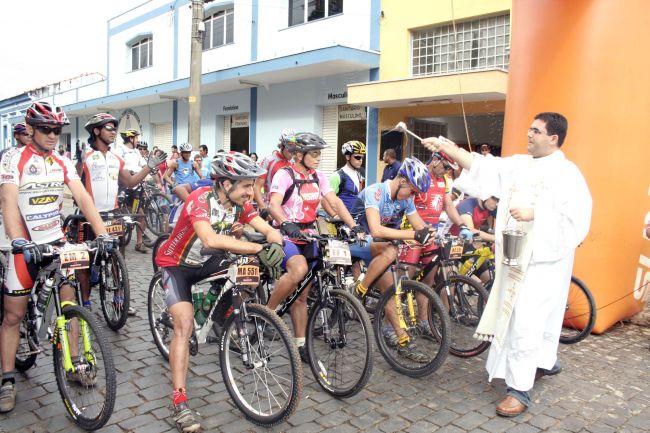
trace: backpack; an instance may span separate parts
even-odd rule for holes
[[[298,188],[298,194],[300,194],[300,190],[303,184],[314,183],[318,184],[319,182],[318,176],[315,175],[315,173],[308,179],[296,179],[292,167],[284,167],[281,169],[288,171],[289,175],[290,175],[292,180],[292,184],[285,192],[281,205],[284,205],[292,195],[297,184]]]

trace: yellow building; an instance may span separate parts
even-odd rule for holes
[[[370,151],[368,166],[373,167],[373,157],[378,162],[377,171],[369,170],[369,178],[381,178],[384,164],[380,161],[384,150],[390,147],[396,148],[399,157],[414,156],[427,160],[428,154],[418,141],[399,133],[389,132],[399,122],[405,122],[409,129],[422,137],[443,135],[460,144],[471,145],[473,151],[478,144],[487,143],[491,145],[494,154],[500,154],[507,84],[509,57],[511,0],[383,0],[381,4],[380,23],[380,67],[371,82],[348,85],[348,103],[368,106],[368,142]]]

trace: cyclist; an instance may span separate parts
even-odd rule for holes
[[[66,184],[96,234],[100,250],[111,251],[113,241],[108,235],[90,196],[85,190],[70,161],[54,153],[63,126],[69,124],[67,117],[61,108],[45,102],[35,102],[27,110],[25,118],[27,125],[26,129],[32,137],[32,142],[21,148],[5,153],[0,164],[0,194],[8,238],[12,239],[4,287],[4,316],[0,342],[3,375],[0,387],[0,412],[7,412],[15,408],[15,357],[19,340],[19,327],[26,310],[27,301],[43,258],[39,245],[64,242],[64,235],[61,229],[60,205],[63,199]],[[61,301],[75,301],[74,291],[68,286],[61,289]],[[88,376],[79,374],[75,379],[87,384]]]
[[[30,143],[31,141],[31,137],[29,133],[26,128],[26,124],[22,122],[13,125],[13,135],[16,142],[16,148],[20,148]]]
[[[118,199],[119,183],[129,188],[136,187],[149,173],[155,173],[157,166],[163,162],[166,157],[164,153],[158,156],[150,155],[145,166],[133,175],[125,166],[125,161],[110,150],[110,146],[114,143],[119,122],[116,118],[107,113],[99,113],[92,116],[87,122],[84,127],[89,134],[88,143],[92,149],[86,154],[85,161],[77,163],[77,169],[81,176],[81,180],[93,200],[98,211],[103,212],[110,212],[118,208]],[[76,276],[80,284],[84,306],[91,307],[90,295],[91,287],[89,269],[76,271]],[[84,239],[89,240],[93,239],[92,233],[84,233]],[[130,315],[136,314],[132,306],[129,310]],[[124,245],[121,245],[120,250],[125,257]]]
[[[268,301],[268,308],[275,309],[287,297],[292,293],[308,272],[307,260],[316,259],[318,252],[317,243],[300,240],[302,230],[310,231],[314,229],[319,203],[323,197],[345,223],[357,234],[360,230],[341,200],[334,194],[324,174],[317,169],[322,151],[327,145],[320,136],[310,133],[297,133],[295,137],[295,163],[277,171],[274,177],[270,191],[269,211],[285,237],[285,257],[283,264],[287,272],[277,283]],[[304,349],[307,320],[307,299],[309,290],[304,290],[291,307],[291,316],[296,343],[303,361],[307,363],[307,357]]]
[[[259,165],[266,170],[266,174],[259,178],[256,184],[255,191],[255,202],[257,203],[260,214],[264,219],[269,219],[269,215],[268,206],[271,193],[270,194],[273,178],[278,170],[291,165],[295,154],[295,131],[292,129],[283,129],[279,139],[278,148],[270,155],[263,159]]]
[[[281,235],[258,216],[250,201],[253,196],[253,186],[256,179],[265,172],[248,157],[238,152],[218,153],[212,162],[211,175],[214,181],[213,185],[201,188],[191,193],[185,203],[179,219],[168,240],[162,244],[156,256],[156,263],[162,268],[162,283],[167,295],[166,300],[174,325],[174,332],[170,347],[169,361],[172,373],[173,396],[173,419],[181,432],[192,432],[200,430],[200,424],[189,407],[185,388],[189,359],[189,342],[194,324],[191,285],[224,268],[222,261],[218,256],[203,256],[199,253],[202,247],[219,249],[238,254],[256,254],[273,278],[277,278],[283,256]],[[268,243],[264,245],[234,239],[231,235],[232,226],[238,223],[250,225],[257,231],[265,235]]]
[[[426,244],[432,239],[435,232],[431,227],[427,226],[417,212],[413,200],[416,194],[428,191],[431,183],[431,178],[425,165],[416,158],[406,158],[393,179],[371,185],[365,188],[358,196],[352,212],[356,220],[370,236],[367,236],[365,245],[350,245],[351,255],[362,259],[369,264],[366,272],[362,279],[355,282],[355,291],[360,298],[365,296],[370,285],[374,284],[382,294],[393,284],[391,273],[385,272],[391,263],[395,261],[399,248],[386,242],[373,242],[372,238],[403,240],[415,240],[421,244]],[[399,324],[395,310],[394,301],[389,301],[386,308],[386,316],[395,331],[386,334],[387,340],[398,347],[398,354],[417,362],[427,362],[428,357],[420,352]],[[404,214],[414,230],[399,230],[400,224]]]
[[[173,185],[172,192],[177,195],[181,201],[185,201],[192,191],[191,187],[191,183],[195,181],[194,173],[199,179],[203,179],[200,165],[191,159],[192,146],[188,143],[183,143],[179,146],[180,154],[180,158],[169,160],[167,171],[164,176],[166,182]],[[172,183],[171,176],[174,173],[174,180]]]
[[[335,193],[343,202],[348,210],[351,210],[360,191],[364,189],[365,185],[365,179],[361,169],[366,152],[366,147],[364,143],[355,140],[344,143],[341,150],[347,163],[340,169],[332,174],[329,179],[332,189]],[[326,207],[325,202],[322,206]]]

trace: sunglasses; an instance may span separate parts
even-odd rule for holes
[[[354,158],[354,159],[359,161],[363,160],[364,156],[360,155],[353,155],[352,158]]]
[[[62,131],[62,127],[57,127],[53,128],[46,126],[41,125],[33,127],[40,132],[45,135],[49,135],[50,133],[54,133],[54,135],[60,135]]]
[[[321,156],[321,151],[319,150],[312,150],[307,152],[311,157],[316,158]]]
[[[104,125],[103,128],[104,129],[110,132],[114,132],[117,131],[117,127],[114,126],[110,124],[106,124],[108,125]]]

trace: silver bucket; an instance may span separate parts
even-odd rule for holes
[[[526,234],[521,230],[513,229],[503,230],[503,263],[510,266],[519,266],[519,262],[523,247],[525,236]]]

